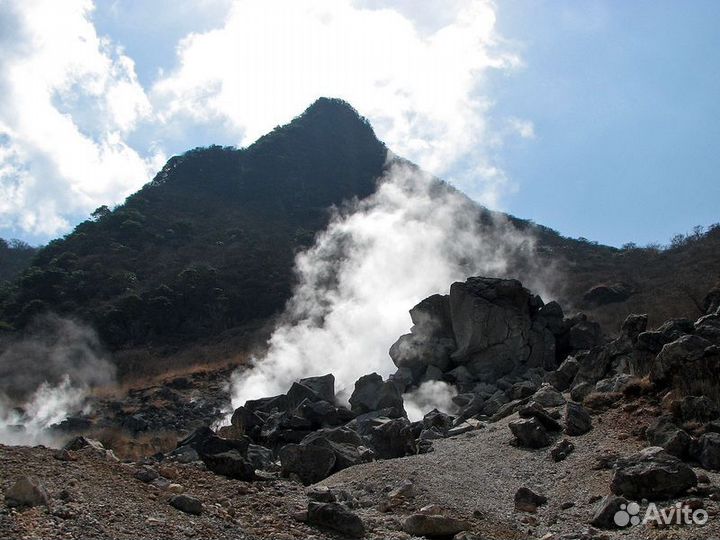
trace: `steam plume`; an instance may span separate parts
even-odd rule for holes
[[[7,444],[43,444],[52,445],[56,442],[47,428],[84,409],[88,391],[94,387],[108,384],[114,380],[114,367],[105,357],[96,334],[89,328],[74,321],[51,315],[38,319],[23,337],[8,344],[0,355],[0,442]]]
[[[268,353],[256,359],[250,371],[237,371],[233,377],[233,406],[239,406],[246,400],[285,392],[295,378],[333,372],[339,388],[349,388],[359,376],[375,371],[385,376],[395,369],[387,353],[391,344],[412,325],[407,310],[430,294],[447,291],[452,282],[477,274],[502,276],[518,274],[514,261],[531,259],[534,248],[532,237],[519,233],[504,217],[487,213],[482,220],[479,207],[463,195],[407,164],[394,160],[375,194],[336,214],[327,229],[317,237],[315,245],[296,258],[297,288],[287,306],[283,321],[270,337]]]

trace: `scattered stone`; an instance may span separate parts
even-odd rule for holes
[[[50,499],[46,489],[37,477],[31,476],[22,476],[13,484],[5,490],[5,502],[8,507],[30,507],[49,504]]]
[[[544,407],[555,407],[564,405],[566,401],[560,392],[550,384],[544,383],[535,393],[532,398],[533,401]]]
[[[447,537],[452,536],[468,529],[470,526],[466,521],[439,514],[415,513],[405,518],[402,527],[406,533],[417,536],[436,537]]]
[[[566,404],[565,415],[565,433],[571,436],[577,436],[585,434],[592,429],[592,421],[590,415],[580,404],[573,402],[569,402]]]
[[[169,504],[175,508],[183,512],[194,515],[200,515],[203,509],[203,505],[201,501],[195,497],[187,494],[173,495],[169,500]]]
[[[697,485],[697,477],[691,468],[659,447],[648,447],[633,455],[620,459],[616,463],[616,469],[611,482],[611,489],[614,494],[621,495],[638,500],[642,499],[655,500],[666,499],[683,494],[689,489]]]
[[[337,503],[328,503],[310,502],[308,506],[307,515],[307,522],[316,525],[330,529],[352,538],[361,538],[365,533],[365,528],[363,522],[357,514],[351,512],[342,505]]]
[[[522,487],[517,490],[514,497],[515,510],[521,512],[526,512],[533,513],[537,512],[537,507],[547,503],[547,497],[538,494],[526,487]]]
[[[256,478],[255,471],[253,467],[243,456],[238,450],[229,450],[229,451],[212,454],[202,455],[201,457],[207,468],[213,472],[220,475],[235,479],[248,481]]]
[[[529,419],[522,419],[513,421],[509,423],[509,427],[516,439],[519,446],[536,449],[545,447],[549,445],[551,441],[543,425],[534,418]]]
[[[572,452],[575,448],[574,444],[568,439],[563,439],[554,445],[556,446],[551,449],[550,454],[552,459],[556,462],[562,461],[568,457]]]
[[[590,524],[595,527],[606,529],[617,528],[624,525],[628,525],[630,522],[624,524],[615,522],[615,516],[622,510],[626,510],[629,503],[627,499],[623,497],[615,495],[607,495],[601,499],[597,506]],[[627,515],[629,520],[629,514],[619,514],[623,517]]]
[[[519,409],[518,413],[521,418],[534,418],[539,422],[549,431],[561,431],[562,427],[560,423],[551,416],[541,405],[534,401],[532,401]]]
[[[327,374],[323,376],[311,377],[300,380],[298,383],[308,388],[317,394],[320,400],[321,400],[333,403],[335,399],[335,392],[334,388],[335,382],[335,378],[333,374]]]
[[[151,467],[147,466],[143,466],[136,470],[134,476],[135,478],[145,483],[150,483],[157,479],[161,475]]]
[[[388,498],[391,499],[406,498],[410,498],[414,497],[416,492],[414,483],[410,480],[404,480],[400,485],[392,489],[388,493]]]
[[[653,446],[663,447],[668,453],[682,459],[689,455],[692,442],[692,438],[687,433],[676,426],[672,418],[665,416],[661,416],[654,421],[646,430],[646,435],[648,442]]]

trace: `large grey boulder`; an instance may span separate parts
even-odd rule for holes
[[[453,334],[449,299],[449,295],[443,295],[435,294],[423,300],[410,310],[410,315],[414,325],[412,333],[425,335],[429,337],[444,338],[453,338]]]
[[[256,479],[254,466],[246,459],[246,457],[237,450],[228,450],[228,451],[212,454],[201,454],[200,457],[210,471],[220,475],[235,479],[248,481]]]
[[[301,441],[300,445],[311,446],[317,446],[330,449],[335,454],[335,460],[332,473],[360,463],[371,461],[375,454],[367,447],[365,442],[361,436],[353,430],[345,426],[335,428],[325,429],[319,430],[308,435]]]
[[[532,295],[516,280],[507,280],[491,278],[473,277],[464,282],[453,283],[450,290],[450,310],[457,351],[452,355],[456,362],[464,364],[478,379],[492,381],[512,371],[518,364],[527,362],[530,355],[531,305]]]
[[[283,475],[288,476],[293,473],[306,485],[315,483],[329,476],[335,464],[336,459],[335,454],[332,449],[321,446],[309,445],[290,444],[281,448],[279,454]]]
[[[665,344],[660,352],[657,356],[649,374],[650,381],[660,385],[671,383],[674,376],[678,375],[686,366],[702,358],[705,354],[705,350],[712,344],[702,337],[694,335],[683,335],[674,341]]]
[[[616,467],[611,483],[611,490],[614,494],[637,500],[645,499],[652,500],[663,500],[684,494],[691,488],[697,485],[697,478],[693,470],[689,466],[659,447],[648,447],[633,455],[617,460]]]
[[[389,354],[395,365],[399,368],[406,368],[410,369],[416,382],[427,368],[433,366],[443,372],[449,369],[451,362],[450,354],[455,350],[455,341],[451,338],[436,338],[421,334],[410,333],[402,336],[390,347]]]
[[[326,375],[306,378],[299,380],[298,383],[311,390],[317,395],[319,399],[327,402],[334,403],[335,395],[335,377],[332,373]]]
[[[403,401],[402,396],[395,385],[390,381],[383,381],[382,377],[376,373],[372,373],[361,377],[355,384],[354,390],[349,400],[350,405],[353,412],[360,414],[387,409],[395,409],[399,411],[403,410]]]

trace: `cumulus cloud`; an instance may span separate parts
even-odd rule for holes
[[[376,194],[337,214],[327,229],[318,237],[314,246],[296,258],[298,284],[281,323],[271,336],[267,353],[257,358],[252,369],[236,373],[233,378],[233,404],[236,408],[247,400],[284,393],[295,379],[331,372],[335,375],[338,389],[350,389],[359,376],[375,371],[385,376],[395,369],[388,355],[389,346],[412,325],[407,310],[433,293],[447,293],[451,283],[471,275],[510,276],[523,277],[536,291],[545,276],[540,269],[520,266],[519,261],[533,260],[534,239],[520,233],[500,215],[481,217],[478,206],[458,192],[442,186],[432,177],[401,163],[395,163],[382,180]]]
[[[520,60],[497,43],[493,4],[483,0],[422,3],[333,0],[290,1],[278,0],[257,1],[241,0],[234,3],[222,28],[187,36],[179,45],[179,67],[153,85],[153,97],[162,120],[169,125],[188,122],[220,124],[235,132],[241,144],[247,144],[297,113],[320,96],[342,97],[369,119],[382,139],[397,153],[412,160],[428,170],[467,185],[487,203],[497,203],[507,179],[494,168],[482,142],[488,137],[485,114],[491,103],[480,91],[484,74],[490,69],[512,69]],[[480,190],[476,184],[484,179],[488,183]]]
[[[198,2],[181,1],[167,21],[179,30],[158,32],[146,41],[151,45],[194,28],[176,43],[175,65],[168,55],[142,57],[144,77],[147,88],[137,78],[134,59],[111,37],[100,35],[93,23],[94,4],[89,0],[6,1],[0,17],[0,91],[0,228],[21,231],[36,238],[46,238],[65,231],[100,204],[115,204],[142,185],[162,166],[167,152],[216,143],[245,146],[277,125],[286,123],[321,95],[346,99],[370,120],[378,134],[395,152],[454,182],[486,205],[498,206],[512,186],[505,174],[494,165],[487,141],[499,132],[488,127],[487,113],[493,102],[481,91],[488,70],[511,70],[521,63],[495,31],[495,5],[489,0],[436,0],[420,3],[403,0],[249,0]],[[102,7],[103,20],[134,25],[126,10],[153,15],[158,7],[118,2]],[[532,126],[517,118],[515,136],[531,136]],[[149,58],[168,63],[149,68]],[[102,27],[113,34],[111,24]]]
[[[133,61],[108,40],[98,36],[90,19],[93,4],[85,0],[61,2],[37,0],[20,2],[5,2],[0,13],[0,28],[4,29],[0,57],[0,88],[4,96],[0,102],[0,227],[23,230],[34,235],[52,235],[68,228],[68,216],[87,213],[103,202],[114,202],[141,186],[164,160],[162,155],[149,156],[130,147],[125,138],[138,122],[151,114],[151,105],[135,75]]]

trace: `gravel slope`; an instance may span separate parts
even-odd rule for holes
[[[511,446],[508,425],[514,416],[474,432],[435,442],[433,453],[393,460],[375,462],[346,469],[318,484],[345,493],[367,527],[367,539],[410,539],[400,528],[404,517],[429,504],[439,505],[446,514],[470,520],[472,531],[484,539],[554,538],[586,530],[596,505],[592,498],[608,494],[611,471],[594,469],[598,456],[605,452],[630,453],[644,446],[640,431],[659,412],[650,405],[632,413],[617,409],[593,417],[595,429],[583,436],[571,438],[577,449],[564,461],[556,464],[549,456],[549,449],[527,450]],[[182,513],[168,504],[171,493],[133,478],[138,465],[113,462],[86,451],[79,452],[76,461],[57,461],[51,449],[0,446],[0,489],[4,490],[21,475],[32,474],[42,479],[52,498],[51,508],[39,507],[21,511],[9,509],[0,498],[0,539],[172,539],[195,538],[222,539],[321,539],[341,537],[298,521],[292,516],[308,504],[304,487],[290,480],[272,479],[250,483],[226,479],[210,473],[200,464],[174,465],[157,470],[205,503],[201,517]],[[630,530],[602,532],[611,538],[720,538],[719,504],[705,497],[704,504],[711,518],[705,527],[679,526],[667,529],[637,527]],[[514,512],[513,496],[522,485],[548,497],[548,502],[535,514]],[[389,503],[388,492],[406,480],[412,480],[416,495]],[[711,483],[720,487],[720,474],[708,473]]]

